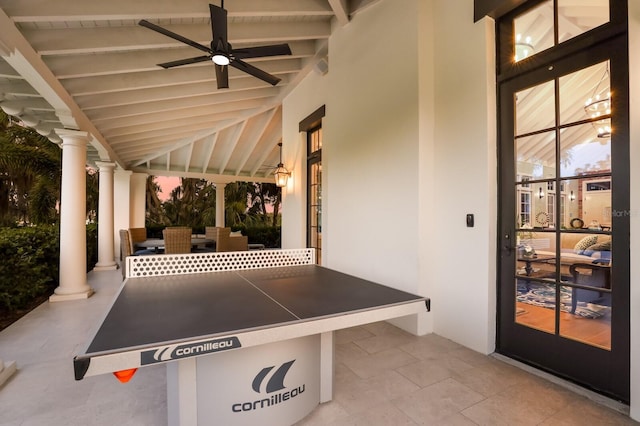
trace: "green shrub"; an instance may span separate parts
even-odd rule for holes
[[[281,226],[274,227],[265,225],[256,225],[250,226],[240,225],[240,226],[231,226],[232,231],[242,231],[242,234],[247,236],[249,243],[264,244],[266,248],[281,248]],[[165,227],[161,225],[153,225],[147,224],[147,238],[163,238],[162,231]],[[191,231],[195,234],[205,234],[205,227],[193,227]]]
[[[5,308],[11,310],[25,308],[31,300],[53,290],[59,284],[59,230],[57,226],[46,226],[40,225],[36,227],[12,228],[0,228],[0,256],[3,260],[0,264],[0,308]],[[91,270],[97,262],[97,224],[88,224],[87,229],[87,271]]]
[[[16,228],[0,228],[0,256],[3,260],[0,264],[0,305],[10,310],[23,308],[34,298],[46,293],[56,287],[58,282],[59,260],[59,235],[57,226],[37,226],[39,227]]]
[[[97,262],[98,258],[98,223],[89,223],[87,226],[87,231],[86,233],[87,237],[86,241],[87,255],[87,272],[91,271],[94,267]]]
[[[264,244],[266,248],[281,248],[281,226],[276,227],[261,225],[256,226],[246,226],[232,227],[232,231],[242,231],[242,234],[247,236],[249,243],[257,243]]]

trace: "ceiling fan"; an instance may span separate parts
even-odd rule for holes
[[[140,25],[193,47],[206,53],[206,55],[163,63],[157,65],[166,69],[179,66],[203,62],[211,60],[214,64],[218,89],[229,87],[228,78],[228,65],[275,86],[281,79],[243,61],[243,59],[272,56],[291,55],[290,47],[286,44],[272,45],[233,49],[227,38],[227,11],[222,0],[220,7],[210,4],[210,9],[212,33],[212,40],[209,47],[203,45],[145,20],[138,21]]]

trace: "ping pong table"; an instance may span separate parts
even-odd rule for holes
[[[128,258],[126,262],[138,262],[134,272],[129,271],[112,305],[86,348],[73,359],[76,379],[112,372],[118,376],[141,367],[163,363],[167,364],[167,399],[169,424],[189,425],[231,424],[292,424],[304,417],[320,403],[331,400],[333,391],[333,330],[415,314],[429,310],[429,299],[315,265],[313,254],[293,263],[281,259],[296,259],[297,250],[289,256],[286,250],[248,252],[145,256],[141,259]],[[277,256],[276,261],[262,262],[270,256]]]

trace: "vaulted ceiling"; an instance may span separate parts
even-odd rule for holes
[[[89,165],[99,160],[116,162],[121,168],[156,175],[202,177],[218,182],[241,181],[271,181],[273,169],[279,161],[278,145],[282,137],[282,100],[309,72],[326,72],[328,66],[328,38],[335,29],[349,24],[350,18],[380,0],[227,0],[223,5],[228,11],[228,38],[234,49],[246,47],[288,43],[292,54],[251,59],[247,62],[281,79],[275,86],[230,67],[228,89],[218,89],[214,64],[209,61],[167,69],[157,64],[203,55],[202,51],[138,24],[143,19],[208,47],[212,37],[208,0],[0,0],[0,107],[54,142],[61,142],[54,130],[62,128],[83,130],[91,135],[88,157]],[[608,20],[607,0],[565,0],[561,3],[559,25],[562,39],[573,37]],[[566,80],[572,99],[562,99],[562,108],[580,120],[586,98],[609,90],[609,83],[601,81],[605,70],[604,64]],[[553,45],[553,11],[550,1],[518,19],[516,31],[530,38],[534,54]],[[520,94],[518,105],[518,129],[532,131],[550,124],[531,122],[541,119],[541,115],[524,112],[542,110],[544,102],[554,98],[552,87],[543,86]],[[524,158],[553,163],[549,142],[538,134],[521,147]],[[564,145],[567,150],[588,140],[602,145],[603,141],[589,135],[594,132],[592,126],[582,126],[583,130]],[[219,6],[222,0],[210,0]]]
[[[208,0],[0,0],[0,107],[54,142],[61,142],[54,129],[65,128],[86,131],[91,135],[88,157],[89,164],[99,160],[116,162],[121,168],[156,175],[197,176],[220,182],[237,180],[271,181],[271,174],[279,159],[283,99],[309,72],[327,72],[327,40],[335,27],[347,25],[352,16],[379,0],[227,0],[223,5],[228,11],[228,38],[234,49],[252,46],[288,43],[293,54],[245,60],[250,64],[282,79],[275,87],[229,66],[229,89],[217,89],[215,68],[210,61],[167,69],[156,64],[202,55],[201,51],[139,25],[141,18],[209,47],[212,38]],[[218,7],[221,0],[212,0]]]

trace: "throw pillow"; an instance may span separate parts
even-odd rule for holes
[[[577,254],[584,254],[584,251],[589,247],[597,243],[597,235],[591,235],[583,238],[576,244],[574,248],[574,252]]]
[[[610,251],[611,251],[611,239],[604,241],[590,246],[584,250],[583,254],[590,256],[592,256],[595,252]]]
[[[230,233],[230,237],[240,237],[242,236],[242,232],[240,231],[233,231],[231,232]]]

